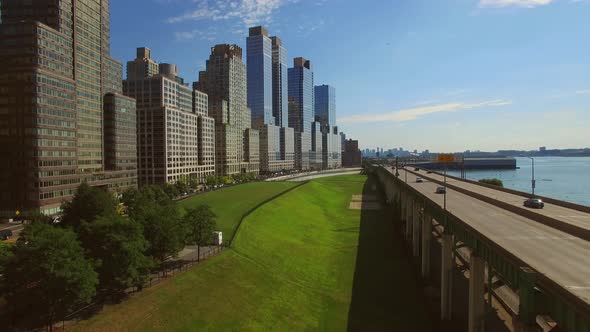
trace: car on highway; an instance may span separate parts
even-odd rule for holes
[[[414,171],[420,171],[420,169],[419,168],[415,168]]]
[[[435,193],[439,194],[443,194],[446,193],[446,188],[441,186],[440,186],[436,189]]]
[[[433,172],[429,170],[428,169],[427,174],[431,174]]]
[[[423,182],[423,179],[421,177],[417,177],[416,180],[417,183],[419,183]]]
[[[544,203],[541,199],[537,198],[530,198],[526,200],[525,200],[523,204],[526,207],[533,208],[537,208],[541,209],[544,207]]]

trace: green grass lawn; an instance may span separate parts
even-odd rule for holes
[[[232,249],[156,286],[145,290],[119,305],[109,306],[97,315],[76,325],[74,329],[84,331],[294,331],[312,330],[333,331],[355,330],[370,331],[431,331],[430,322],[407,262],[394,242],[392,220],[387,210],[370,212],[348,209],[352,194],[375,193],[373,184],[366,184],[366,176],[349,175],[314,180],[262,206],[245,219],[236,238]]]
[[[183,211],[188,208],[197,206],[201,204],[208,204],[217,216],[217,226],[218,230],[222,231],[224,241],[230,241],[233,237],[241,215],[261,202],[298,184],[297,183],[287,182],[252,182],[206,193],[198,195],[179,201],[178,205]]]

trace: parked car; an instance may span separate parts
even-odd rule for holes
[[[416,180],[417,183],[419,183],[423,182],[423,179],[421,177],[417,177]]]
[[[544,203],[541,199],[537,198],[530,198],[526,200],[525,200],[523,205],[526,207],[533,208],[537,208],[541,209],[544,207]]]
[[[441,186],[440,186],[436,189],[435,193],[439,194],[443,194],[446,193],[446,188]]]
[[[4,230],[0,230],[0,240],[7,240],[11,237],[13,236],[12,230],[6,229],[2,229]]]

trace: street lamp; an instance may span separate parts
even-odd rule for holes
[[[534,161],[535,161],[533,157],[527,157],[532,160],[532,180],[531,178],[532,193],[533,199],[535,195],[535,188],[536,184],[535,180],[534,165],[535,165]]]

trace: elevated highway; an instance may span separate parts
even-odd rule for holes
[[[395,170],[376,166],[371,170],[379,177],[390,202],[398,213],[415,256],[421,261],[423,275],[428,272],[430,259],[428,252],[433,223],[442,225],[442,231],[441,319],[449,319],[452,290],[448,275],[454,265],[453,261],[458,247],[468,248],[470,255],[470,296],[469,331],[481,331],[485,317],[484,290],[493,278],[500,279],[518,295],[518,331],[536,331],[538,316],[549,316],[556,321],[561,331],[590,332],[590,242],[575,232],[578,228],[587,229],[590,214],[561,206],[546,206],[545,216],[563,224],[577,226],[571,233],[541,222],[520,211],[524,197],[451,179],[446,195],[435,193],[441,179],[438,175],[399,169],[399,177],[395,177]],[[416,182],[416,175],[425,178],[426,182]],[[490,200],[472,197],[477,195],[495,198]],[[506,207],[496,201],[511,204],[514,208]]]

